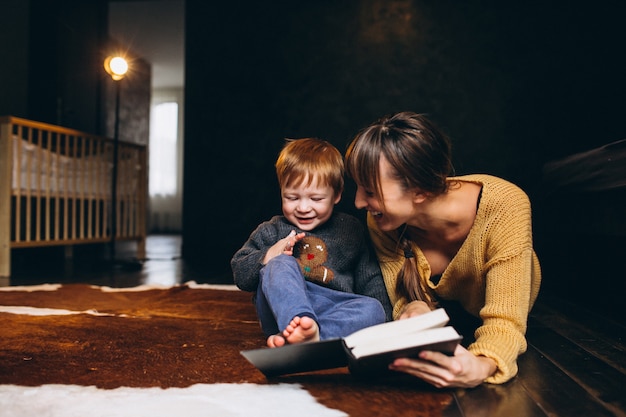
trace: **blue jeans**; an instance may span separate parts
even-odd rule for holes
[[[319,327],[321,340],[346,336],[360,329],[385,322],[385,313],[381,303],[375,298],[357,294],[344,292],[332,289],[306,281],[295,258],[287,255],[279,255],[268,262],[261,271],[259,284],[255,299],[257,313],[262,328],[266,336],[281,333],[295,316],[308,316],[314,319]]]

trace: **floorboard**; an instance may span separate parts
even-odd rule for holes
[[[484,384],[473,389],[460,389],[455,392],[455,398],[463,416],[468,417],[507,416],[540,417],[546,417],[547,415],[539,405],[528,393],[519,379],[516,378],[503,385],[496,385]]]
[[[531,314],[531,323],[533,319],[545,326],[555,330],[559,334],[620,371],[626,374],[626,342],[624,338],[626,334],[626,326],[614,320],[574,306],[564,301],[552,298],[537,304]]]
[[[549,373],[553,378],[556,372],[548,371],[546,360],[551,363],[583,390],[591,395],[591,400],[598,403],[618,416],[621,410],[626,410],[626,377],[623,372],[583,348],[555,331],[536,322],[531,318],[527,334],[530,346],[542,357],[541,364],[534,369],[535,378],[545,378]],[[583,396],[576,396],[570,400],[580,407],[587,405],[591,401]],[[574,390],[573,384],[568,384],[571,385],[568,391]],[[581,414],[585,415],[597,415],[595,414]]]
[[[519,374],[516,378],[536,404],[549,416],[554,417],[589,416],[600,417],[613,417],[622,415],[610,410],[600,402],[583,387],[555,364],[530,345],[528,350],[520,359],[520,369]]]

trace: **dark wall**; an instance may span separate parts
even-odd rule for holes
[[[103,53],[103,47],[106,40],[106,21],[107,1],[85,2],[74,0],[55,1],[43,0],[30,0],[29,20],[28,74],[27,83],[28,96],[27,118],[96,133],[101,133],[100,107]]]
[[[520,184],[531,196],[537,216],[569,209],[543,193],[541,167],[545,162],[624,138],[623,118],[626,87],[622,41],[626,36],[621,20],[626,10],[622,1],[584,3],[517,2],[386,0],[294,2],[252,2],[244,8],[227,2],[209,3],[199,0],[187,0],[185,161],[184,194],[184,256],[192,262],[207,261],[210,275],[229,274],[229,259],[258,223],[280,212],[278,191],[272,165],[285,137],[319,136],[332,142],[342,150],[357,131],[376,118],[393,111],[408,110],[427,113],[452,137],[457,173],[488,172]],[[560,230],[534,228],[548,280],[560,280],[557,266],[568,258],[549,249],[559,242]],[[352,211],[352,189],[348,190],[341,207]],[[537,226],[558,221],[558,214],[537,220]]]
[[[132,54],[127,45],[119,45],[108,37],[108,0],[89,1],[75,0],[52,1],[48,0],[11,0],[2,6],[6,24],[0,25],[5,59],[0,67],[0,115],[10,115],[72,128],[113,138],[114,130],[115,85],[103,68],[104,59],[114,51],[123,51],[132,59],[132,72],[121,82],[120,139],[147,144],[148,138],[151,69],[149,63]]]
[[[6,0],[2,2],[3,22],[0,26],[0,38],[3,44],[4,62],[7,62],[6,56],[10,56],[10,65],[0,65],[0,115],[12,114],[23,117],[27,111],[27,84],[28,62],[29,2],[22,0]]]
[[[47,0],[10,0],[2,5],[4,22],[0,27],[4,58],[0,70],[0,115],[10,115],[64,126],[95,133],[102,133],[101,112],[101,82],[103,78],[102,62],[103,46],[106,39],[107,5],[106,0],[86,2],[78,0],[51,1]]]

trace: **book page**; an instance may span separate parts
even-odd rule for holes
[[[430,312],[417,316],[406,319],[389,322],[369,327],[355,332],[344,338],[345,345],[350,348],[392,338],[396,338],[404,334],[416,333],[426,329],[441,327],[447,324],[450,319],[444,309],[440,308]]]
[[[421,346],[433,345],[437,343],[455,340],[459,340],[460,336],[452,326],[424,330],[416,333],[399,335],[389,338],[381,339],[365,344],[360,344],[352,348],[351,352],[356,359],[385,352],[390,352],[412,348],[419,352]]]

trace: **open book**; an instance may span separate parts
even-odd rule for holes
[[[357,331],[346,337],[315,342],[287,345],[277,348],[265,348],[243,351],[242,355],[268,377],[348,366],[351,372],[362,374],[373,374],[387,371],[388,366],[394,359],[404,357],[416,357],[421,350],[439,351],[451,356],[462,338],[453,327],[447,325],[449,318],[444,309],[440,308],[425,314],[407,319],[380,324]]]

